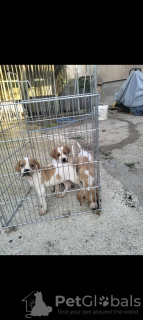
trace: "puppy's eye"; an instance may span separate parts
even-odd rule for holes
[[[22,167],[23,167],[23,164],[19,165]]]
[[[67,153],[68,152],[64,152],[65,156]]]
[[[31,167],[34,167],[34,164],[32,164]]]

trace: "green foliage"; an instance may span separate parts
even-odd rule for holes
[[[125,163],[125,165],[129,167],[132,167],[136,164],[134,163]]]
[[[102,153],[106,156],[108,156],[112,153],[109,151],[105,152]]]
[[[47,122],[49,123],[45,123],[45,128],[48,128],[57,127],[57,123],[51,122],[52,123]]]
[[[88,79],[86,79],[85,86],[85,91],[86,93],[90,93],[91,92],[90,87],[90,80]],[[79,78],[78,80],[79,86],[79,88],[83,89],[84,87],[84,79],[83,78]]]
[[[80,140],[83,139],[85,139],[81,136],[76,136],[75,138]]]

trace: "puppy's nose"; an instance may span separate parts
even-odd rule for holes
[[[26,173],[30,171],[29,169],[24,169],[24,173]]]
[[[66,162],[66,159],[64,158],[62,158],[62,162]]]

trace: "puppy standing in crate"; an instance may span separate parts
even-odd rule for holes
[[[63,167],[68,167],[68,165],[71,165],[72,161],[71,157],[70,156],[70,148],[69,146],[61,145],[56,147],[51,150],[50,154],[52,158],[52,164],[58,167],[60,163]],[[64,186],[64,191],[62,192],[57,195],[56,196],[60,198],[63,198],[68,190],[73,186],[74,188],[75,184],[72,183],[72,181],[67,180],[66,173],[65,174],[65,181],[63,182]],[[52,187],[52,192],[56,191],[57,192],[61,191],[60,190],[60,185],[57,185]]]
[[[16,171],[21,173],[23,177],[26,176],[31,187],[34,187],[36,191],[40,198],[40,204],[42,208],[40,212],[41,215],[45,215],[48,210],[48,208],[47,203],[45,198],[46,196],[46,191],[45,187],[48,187],[57,185],[65,182],[65,179],[70,180],[74,183],[79,185],[80,187],[80,181],[75,168],[70,164],[68,164],[68,166],[63,167],[63,165],[59,163],[58,166],[51,164],[46,167],[41,167],[39,163],[36,159],[25,157],[24,158],[19,160],[15,166]]]
[[[90,208],[90,209],[94,210],[98,209],[98,189],[97,187],[95,192],[95,188],[90,188],[93,187],[97,184],[95,182],[96,180],[94,174],[94,165],[92,155],[88,152],[82,149],[82,148],[78,142],[76,142],[78,146],[80,151],[79,151],[77,159],[78,167],[79,178],[83,185],[84,190],[79,190],[77,194],[77,198],[80,203],[81,206],[83,203],[84,198],[85,198],[87,203]],[[72,146],[73,151],[72,152],[74,156],[74,147]]]

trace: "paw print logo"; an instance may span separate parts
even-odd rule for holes
[[[98,303],[101,305],[105,307],[106,306],[109,304],[109,298],[107,297],[101,296],[103,297],[99,297],[100,302]]]

